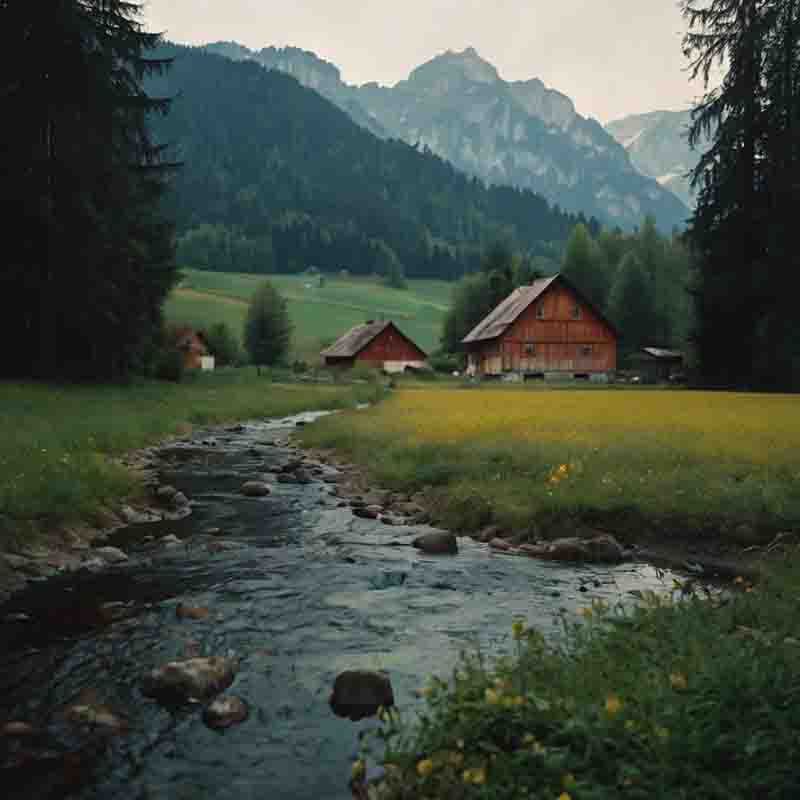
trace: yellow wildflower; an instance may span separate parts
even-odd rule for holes
[[[683,674],[678,672],[670,673],[670,682],[673,689],[678,690],[683,690],[687,689],[688,683],[686,676]]]
[[[608,714],[613,715],[617,714],[621,709],[623,704],[619,697],[615,694],[607,696],[605,703],[605,709]]]
[[[487,688],[485,691],[485,699],[488,704],[496,705],[500,703],[500,696],[498,692],[493,689]]]
[[[591,618],[593,615],[593,609],[588,607],[584,607],[577,610],[577,614],[587,619]]]
[[[517,695],[512,698],[512,703],[515,707],[519,707],[525,704],[527,700],[523,696]]]
[[[665,741],[669,738],[670,734],[669,730],[664,727],[657,726],[655,729],[655,734],[660,740]]]
[[[528,745],[532,745],[535,741],[536,743],[536,739],[532,734],[528,733],[523,738],[523,744]]]
[[[568,792],[563,792],[559,795],[558,800],[572,800],[571,796]]]
[[[477,785],[483,785],[486,781],[486,770],[484,766],[479,768],[468,769],[463,772],[462,778],[465,783],[471,783]]]
[[[523,637],[525,629],[524,622],[517,620],[512,625],[512,632],[514,640],[519,640]]]
[[[424,759],[419,761],[416,768],[418,773],[421,777],[425,777],[432,773],[434,769],[434,762],[430,759]]]
[[[365,765],[363,760],[359,759],[352,763],[351,772],[352,777],[355,781],[362,776],[365,772]]]

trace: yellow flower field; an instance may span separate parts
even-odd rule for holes
[[[666,522],[698,531],[713,525],[726,530],[744,522],[771,531],[800,523],[800,396],[657,390],[497,388],[412,388],[399,390],[375,408],[328,419],[302,434],[307,444],[338,449],[368,468],[382,486],[409,491],[432,489],[439,493],[436,504],[442,523],[468,529],[494,522],[516,528],[550,524],[555,516],[598,523],[607,518],[616,524],[623,515],[632,529],[648,520],[663,530]]]
[[[620,440],[635,437],[639,445],[683,451],[687,456],[742,460],[762,464],[795,466],[800,472],[800,397],[792,395],[760,395],[740,393],[673,391],[631,391],[490,389],[477,391],[428,389],[398,392],[372,415],[371,423],[389,434],[404,438],[411,443],[439,443],[482,442],[504,439],[532,442],[560,442],[567,447],[576,444],[592,448],[618,444]]]

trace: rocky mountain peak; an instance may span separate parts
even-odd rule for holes
[[[519,81],[509,84],[509,88],[516,101],[525,109],[528,114],[541,119],[548,124],[564,129],[566,129],[578,114],[571,99],[558,91],[547,88],[542,81],[536,78],[525,81]]]
[[[471,83],[493,84],[500,81],[500,77],[495,67],[479,55],[475,48],[469,47],[460,52],[448,51],[437,56],[413,70],[407,82],[418,90],[424,88],[432,89],[438,92],[449,90],[458,84]]]

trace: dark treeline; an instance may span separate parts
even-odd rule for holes
[[[479,272],[465,277],[454,289],[453,302],[443,327],[442,348],[447,353],[460,353],[462,338],[487,314],[517,286],[528,284],[537,277],[545,277],[560,269],[619,330],[619,360],[624,367],[628,355],[645,346],[685,348],[693,319],[691,299],[688,290],[691,274],[691,261],[688,249],[680,235],[665,236],[658,231],[652,218],[647,218],[640,229],[632,233],[605,229],[595,236],[583,225],[576,226],[567,243],[562,263],[554,268],[538,260],[526,260],[503,244],[495,244],[486,250]]]
[[[175,97],[171,114],[154,122],[158,140],[170,143],[184,167],[175,180],[171,203],[179,234],[179,259],[188,265],[216,270],[285,273],[315,267],[326,272],[346,269],[355,274],[388,274],[402,270],[409,276],[453,279],[478,268],[483,247],[501,237],[529,256],[557,258],[576,222],[583,222],[596,232],[598,223],[551,208],[540,195],[505,187],[486,187],[479,180],[467,178],[442,159],[398,141],[379,139],[355,124],[342,110],[288,76],[249,62],[234,62],[201,50],[170,45],[161,47],[158,54],[175,60],[169,74],[148,84],[155,95]]]
[[[142,57],[157,44],[157,38],[144,32],[137,19],[141,4],[122,0],[55,0],[46,6],[26,0],[0,1],[1,42],[0,71],[3,123],[0,127],[0,174],[7,204],[4,213],[4,262],[0,278],[0,328],[9,346],[0,362],[2,376],[115,378],[146,365],[161,329],[161,305],[175,278],[172,229],[159,212],[163,166],[161,150],[152,143],[146,125],[148,115],[166,112],[168,103],[145,97],[141,82],[146,74],[164,70],[165,62]]]
[[[684,44],[695,74],[707,78],[718,63],[725,63],[726,73],[719,88],[709,91],[694,113],[690,142],[710,134],[712,145],[693,173],[699,200],[688,234],[698,266],[694,286],[698,320],[694,333],[699,369],[705,383],[716,386],[800,390],[800,327],[797,314],[798,271],[800,263],[795,240],[797,211],[800,206],[800,0],[683,0],[683,11],[691,27]]]

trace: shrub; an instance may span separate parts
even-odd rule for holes
[[[269,281],[264,281],[256,291],[251,300],[244,326],[244,343],[253,363],[258,366],[272,366],[285,361],[290,345],[292,327],[285,300]]]
[[[217,366],[237,366],[243,364],[244,356],[239,343],[229,326],[225,322],[220,322],[209,327],[205,334],[204,338],[209,351],[215,358]]]
[[[178,383],[183,380],[185,373],[185,369],[183,355],[177,350],[173,348],[165,347],[157,357],[155,365],[155,377],[161,380],[169,381]]]

